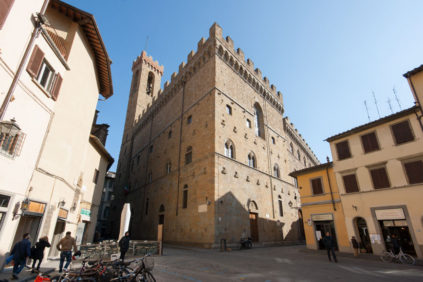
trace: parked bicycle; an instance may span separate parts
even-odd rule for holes
[[[118,272],[122,275],[117,276],[109,281],[116,281],[139,282],[155,282],[156,280],[151,272],[154,267],[154,260],[149,253],[143,257],[136,259],[130,262],[129,266],[127,266],[125,270],[129,273],[124,274],[125,271]]]
[[[383,253],[380,258],[381,258],[382,261],[387,262],[399,262],[403,264],[414,265],[416,261],[415,262],[415,258],[410,255],[403,252],[401,248],[400,249],[398,253],[399,254],[394,254],[392,250],[383,252]]]

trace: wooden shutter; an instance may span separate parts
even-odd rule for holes
[[[361,137],[362,142],[365,153],[368,153],[374,151],[379,150],[379,145],[377,141],[376,134],[373,132],[362,136]]]
[[[387,173],[385,168],[383,167],[381,168],[379,168],[370,170],[371,175],[373,183],[375,189],[383,188],[387,188],[391,186],[390,185]]]
[[[409,162],[404,164],[404,165],[408,178],[410,184],[423,183],[423,161],[419,160],[417,161]]]
[[[343,179],[346,193],[357,192],[359,191],[357,182],[355,174],[350,174],[352,175],[347,175],[343,176]]]
[[[313,193],[314,195],[321,194],[323,193],[323,189],[321,179],[319,178],[315,178],[317,179],[312,179],[311,181]]]
[[[60,74],[57,74],[55,80],[54,85],[51,92],[53,100],[55,100],[56,101],[59,94],[60,88],[63,80]]]
[[[395,124],[391,126],[394,136],[397,145],[405,143],[414,140],[414,137],[409,124],[408,120]]]
[[[39,45],[35,45],[31,57],[27,66],[27,70],[30,75],[35,78],[36,78],[40,70],[44,56],[44,54],[42,50],[37,46]]]
[[[1,30],[7,17],[9,13],[14,2],[14,0],[1,0],[0,3],[0,28]]]
[[[348,141],[344,141],[336,144],[336,148],[338,156],[338,159],[341,160],[351,157],[351,155],[349,147]]]

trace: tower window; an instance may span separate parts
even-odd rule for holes
[[[261,108],[259,104],[257,102],[254,106],[254,114],[255,132],[256,136],[262,137],[263,138],[265,137],[264,132],[264,126],[263,113]]]
[[[138,90],[139,84],[139,80],[140,72],[138,68],[133,75],[132,82],[132,86],[131,93],[136,92],[134,91]]]
[[[277,143],[276,142],[274,137],[271,137],[272,143],[273,144]]]
[[[249,128],[251,128],[251,121],[248,119],[246,119],[246,126]]]
[[[226,112],[230,115],[232,115],[232,110],[231,106],[227,105],[226,106]]]
[[[169,140],[172,136],[172,131],[171,129],[168,133],[168,138]]]
[[[283,215],[283,209],[282,202],[282,198],[279,194],[278,199],[279,209],[279,213],[282,218]]]
[[[183,192],[183,199],[182,208],[186,209],[187,208],[188,196],[188,185],[184,185]]]
[[[189,146],[186,151],[185,158],[185,164],[188,164],[192,162],[192,148],[193,147]]]
[[[148,77],[146,91],[147,95],[149,95],[153,93],[154,87],[154,74],[151,72],[149,72]]]
[[[257,166],[256,162],[256,158],[253,152],[251,152],[248,156],[248,165],[251,167],[255,168],[257,167],[256,164]]]
[[[189,116],[188,116],[187,120],[187,124],[191,124],[192,122],[192,115],[191,115]]]
[[[232,141],[231,140],[227,140],[229,141],[226,141],[224,150],[225,152],[225,156],[233,159],[234,158],[235,158],[234,146]]]

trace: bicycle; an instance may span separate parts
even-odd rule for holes
[[[156,280],[151,272],[154,267],[154,261],[150,254],[148,254],[143,257],[136,259],[128,263],[131,265],[134,264],[135,266],[133,270],[129,267],[125,267],[125,270],[130,272],[129,273],[122,275],[122,272],[116,277],[109,281],[116,281],[139,282],[155,282]]]
[[[383,262],[400,262],[403,264],[414,265],[416,261],[415,260],[412,256],[403,252],[401,248],[400,249],[398,254],[394,254],[392,250],[386,251],[384,251],[382,255],[380,257]]]

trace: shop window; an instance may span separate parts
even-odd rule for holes
[[[188,200],[188,185],[184,185],[183,192],[183,201],[182,206],[185,210],[187,208]]]
[[[188,147],[187,148],[185,155],[185,163],[186,165],[192,162],[192,147],[190,146]]]
[[[351,155],[348,141],[346,140],[347,141],[343,141],[336,144],[336,149],[338,157],[338,160],[341,160],[346,159],[351,157]]]
[[[415,160],[417,161],[412,161],[404,163],[404,167],[406,172],[409,184],[412,184],[423,183],[423,161],[421,160]]]
[[[385,167],[382,167],[378,168],[370,169],[370,172],[374,188],[375,189],[386,188],[390,187],[390,185],[387,173]]]
[[[314,178],[316,179],[311,179],[311,181],[312,191],[313,195],[318,195],[323,194],[323,189],[322,182],[321,178]]]
[[[391,127],[395,142],[398,145],[409,142],[414,140],[414,137],[408,120],[392,125]]]
[[[345,188],[346,193],[359,192],[359,189],[357,181],[356,176],[355,174],[348,174],[350,175],[345,175],[343,176],[343,180]]]
[[[367,134],[361,136],[361,139],[363,147],[365,153],[367,153],[379,150],[380,149],[376,135],[375,131]]]

